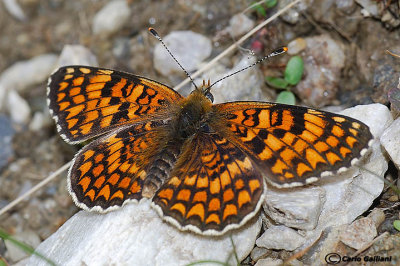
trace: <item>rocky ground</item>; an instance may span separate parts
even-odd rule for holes
[[[292,1],[279,0],[276,7],[262,9],[265,13],[250,9],[251,1],[144,1],[118,1],[2,0],[0,7],[0,209],[28,191],[47,176],[71,160],[82,145],[69,146],[59,137],[46,105],[46,83],[49,76],[58,66],[72,64],[90,65],[126,71],[174,86],[184,79],[185,75],[164,51],[157,40],[146,29],[153,26],[163,36],[175,55],[191,74],[219,54],[254,27]],[[281,45],[289,45],[289,55],[277,57],[225,80],[213,87],[216,102],[239,100],[275,101],[278,92],[265,84],[264,76],[281,76],[290,55],[300,55],[304,61],[305,72],[300,83],[291,89],[296,95],[297,104],[311,106],[337,112],[356,105],[367,105],[344,112],[366,122],[377,139],[368,158],[362,163],[399,188],[398,170],[400,163],[399,141],[400,123],[397,118],[400,107],[399,88],[400,58],[389,54],[385,50],[400,54],[400,9],[398,1],[371,1],[351,0],[329,1],[303,1],[250,37],[233,52],[219,61],[195,81],[198,85],[203,78],[214,81],[230,72],[251,64],[255,60],[248,55],[251,49],[259,59]],[[277,265],[290,258],[294,265],[323,263],[325,254],[332,252],[350,256],[360,251],[361,256],[399,256],[400,234],[393,226],[393,221],[399,220],[399,195],[380,179],[358,169],[336,182],[290,191],[270,190],[260,218],[246,228],[252,241],[244,241],[240,231],[236,238],[239,256],[244,265]],[[99,230],[89,229],[85,244],[88,249],[101,248],[105,241],[96,235],[106,228],[125,229],[120,223],[112,224],[116,217],[132,219],[132,227],[144,233],[147,227],[133,224],[139,221],[129,214],[141,213],[146,221],[152,220],[157,228],[171,227],[157,222],[159,218],[148,213],[147,202],[137,208],[131,205],[126,212],[91,217],[82,212],[70,219],[79,210],[73,203],[66,188],[67,176],[65,172],[36,193],[0,217],[0,229],[35,247],[48,238],[65,223],[63,228],[38,250],[52,258],[57,253],[43,247],[54,247],[65,234],[81,233],[70,228],[90,222],[95,223]],[[12,265],[28,256],[7,241],[0,240],[0,257]],[[166,230],[170,237],[158,236],[174,249],[173,242],[194,243],[202,248],[212,245]],[[155,259],[148,262],[163,263],[162,258],[170,258],[174,252],[156,245],[157,249],[144,253]],[[207,258],[207,251],[199,251],[175,261],[186,263]],[[231,250],[226,248],[227,239],[219,239],[222,252],[210,257],[224,261]],[[100,258],[118,263],[118,259],[129,259],[114,253]],[[75,257],[70,260],[94,265],[96,261],[83,257]],[[109,242],[118,243],[128,236],[120,233],[120,237]],[[185,95],[191,90],[187,85],[178,91]],[[312,207],[301,209],[303,202],[312,203]],[[63,242],[72,241],[77,239],[72,236]],[[332,219],[334,214],[344,219]],[[375,240],[371,247],[363,247]]]

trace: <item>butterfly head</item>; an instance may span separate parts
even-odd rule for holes
[[[203,80],[203,83],[201,87],[200,88],[201,91],[204,96],[209,100],[212,104],[214,100],[214,96],[211,93],[210,91],[211,87],[210,83],[210,79],[208,79],[207,85],[205,80]]]

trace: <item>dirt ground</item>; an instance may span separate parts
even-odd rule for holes
[[[155,70],[153,64],[153,53],[157,40],[148,34],[147,27],[155,27],[162,37],[173,31],[190,30],[208,37],[213,43],[211,59],[237,40],[225,32],[231,18],[249,7],[253,1],[241,0],[230,1],[194,0],[127,1],[131,12],[130,18],[121,28],[105,37],[93,33],[92,22],[95,15],[109,1],[101,0],[64,1],[58,0],[16,0],[25,15],[25,19],[21,20],[6,8],[4,2],[0,2],[0,74],[15,63],[43,54],[50,53],[58,55],[66,44],[79,44],[85,46],[97,57],[98,65],[102,67],[127,71],[172,85],[185,76],[166,78]],[[367,15],[362,6],[352,0],[332,1],[315,1],[305,1],[295,11],[275,20],[242,44],[242,48],[255,50],[257,56],[261,57],[275,48],[288,43],[296,38],[305,38],[322,35],[327,36],[340,44],[345,56],[344,65],[339,72],[335,87],[319,108],[332,105],[344,107],[377,102],[390,106],[387,94],[389,90],[397,86],[400,69],[400,59],[386,54],[386,50],[400,54],[400,12],[399,1],[392,0],[370,1],[380,12]],[[72,146],[65,143],[57,133],[54,123],[47,124],[39,131],[31,131],[27,124],[10,124],[14,131],[12,135],[12,154],[5,159],[6,163],[0,169],[0,209],[42,180],[49,174],[71,160],[81,145]],[[21,203],[0,218],[0,229],[14,235],[26,236],[27,232],[35,234],[32,246],[48,237],[77,211],[66,189],[66,174],[65,172],[30,198]],[[399,234],[392,226],[393,221],[399,218],[399,195],[386,186],[384,191],[371,208],[384,208],[385,220],[378,230],[378,234],[387,231],[394,235]],[[29,105],[32,113],[46,109],[46,80],[19,92]],[[269,17],[280,8],[265,8],[266,17],[252,9],[244,13],[257,24]],[[277,72],[283,72],[285,61],[280,61],[271,65],[265,64],[257,65],[266,75],[271,73],[270,66]],[[385,179],[400,186],[397,168],[391,163]],[[320,101],[308,98],[307,91],[294,90],[299,104]],[[8,254],[4,242],[0,240],[0,258],[4,257],[6,261],[15,262]],[[240,53],[235,51],[223,63],[229,66]],[[9,118],[8,108],[2,107],[0,114]],[[254,265],[252,258],[247,258],[242,264]],[[265,86],[271,95],[276,95],[276,90]],[[280,1],[279,7],[291,1]],[[389,15],[390,21],[384,21]],[[22,72],[20,78],[25,79]]]

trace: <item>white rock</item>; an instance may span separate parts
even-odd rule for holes
[[[257,246],[262,247],[269,249],[274,249],[292,251],[296,249],[301,246],[306,239],[294,230],[285,226],[280,225],[278,226],[274,226],[270,227],[262,234],[260,238],[257,239],[256,244]]]
[[[198,68],[201,62],[206,58],[210,56],[212,48],[210,40],[203,35],[189,31],[173,31],[164,38],[164,41],[170,50],[185,69],[190,72]],[[154,52],[154,66],[162,75],[167,76],[178,73],[183,73],[182,69],[177,64],[168,53],[161,43],[156,45]]]
[[[30,118],[31,110],[29,105],[26,100],[19,95],[17,91],[11,89],[8,93],[7,98],[7,109],[12,121],[19,124],[27,124]]]
[[[350,225],[342,232],[340,236],[340,240],[346,245],[355,249],[359,249],[361,248],[373,240],[377,235],[377,231],[374,222],[371,218],[367,217],[363,217],[355,221]]]
[[[400,137],[399,139],[400,133],[400,118],[398,118],[385,130],[380,139],[380,141],[382,145],[398,169],[400,169]]]
[[[57,60],[57,56],[53,54],[42,54],[25,61],[20,61],[14,64],[5,70],[0,76],[0,85],[7,90],[17,89],[20,92],[26,89],[30,86],[44,82],[49,76],[54,69]]]
[[[281,259],[265,258],[266,259],[262,259],[258,260],[255,266],[279,266],[283,265],[283,261]]]
[[[55,233],[41,244],[36,250],[57,264],[68,265],[183,265],[201,260],[218,260],[224,262],[232,252],[231,242],[228,234],[218,237],[206,237],[187,232],[182,232],[162,220],[150,206],[150,200],[144,199],[139,204],[131,203],[118,210],[105,214],[91,213],[84,211],[79,212],[70,219]],[[261,227],[261,219],[251,221],[242,228],[231,233],[240,260],[244,259],[251,251]],[[32,256],[27,265],[46,265],[44,262]]]
[[[70,65],[78,65],[93,66],[97,66],[98,64],[96,57],[89,49],[81,45],[65,45],[58,59],[57,67],[58,65],[58,67]]]
[[[322,207],[325,202],[325,191],[320,187],[285,189],[277,189],[270,186],[266,193],[266,199],[263,207],[266,214],[275,221],[286,226],[304,230],[311,230],[316,227]]]
[[[129,19],[131,15],[130,9],[127,3],[127,1],[123,0],[116,0],[108,3],[94,16],[93,21],[93,30],[94,34],[102,35],[107,36],[120,30]]]
[[[262,89],[264,82],[263,76],[258,68],[254,67],[251,68],[236,74],[214,85],[211,90],[214,97],[214,103],[222,103],[230,101],[240,101],[253,100],[251,101],[266,100],[263,96]],[[232,69],[227,69],[221,66],[215,68],[203,74],[203,79],[207,80],[210,79],[212,83],[228,75],[229,74],[241,69],[254,63],[256,59],[253,57],[249,58],[244,56]],[[196,80],[196,84],[200,84],[200,80]]]
[[[229,24],[228,30],[232,35],[234,37],[238,37],[250,31],[254,26],[255,22],[242,13],[240,13],[235,15],[230,19]]]

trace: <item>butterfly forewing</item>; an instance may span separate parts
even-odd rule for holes
[[[357,120],[344,116],[303,107],[270,103],[248,102],[235,102],[215,105],[215,109],[222,121],[217,120],[219,124],[223,124],[226,128],[225,136],[236,145],[245,151],[265,174],[268,180],[275,185],[284,187],[297,186],[316,181],[322,175],[326,175],[341,171],[349,167],[366,152],[372,138],[368,126]]]
[[[110,131],[125,124],[150,119],[154,116],[165,116],[170,104],[176,102],[182,98],[178,93],[166,86],[151,80],[119,71],[83,66],[66,66],[57,70],[49,79],[48,98],[50,111],[57,122],[59,132],[67,142],[76,143]]]

